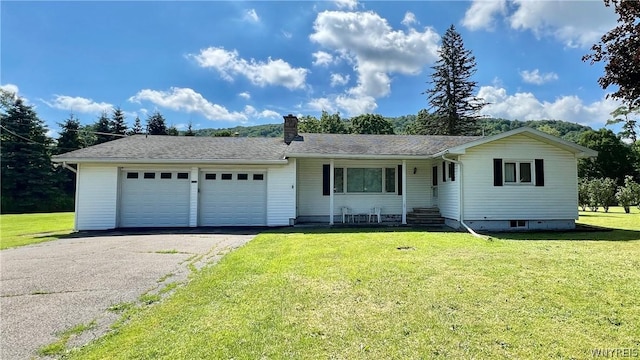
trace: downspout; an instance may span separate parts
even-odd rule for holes
[[[488,237],[481,235],[477,233],[464,222],[464,207],[463,178],[463,169],[462,162],[445,157],[448,151],[444,151],[446,152],[442,156],[443,160],[452,162],[459,165],[459,180],[460,178],[459,185],[459,222],[468,232],[474,236],[485,239],[488,239]]]

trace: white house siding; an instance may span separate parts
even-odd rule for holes
[[[431,207],[437,205],[433,203],[432,194],[432,163],[428,160],[409,160],[406,162],[407,186],[406,192],[407,196],[407,211],[411,212],[413,208],[420,207]],[[414,175],[414,169],[416,170]]]
[[[323,222],[329,213],[329,196],[323,196],[323,175],[322,170],[323,164],[330,164],[330,159],[306,159],[302,158],[297,160],[297,213],[298,217],[312,217]],[[397,194],[398,183],[396,181],[396,193],[334,193],[334,213],[337,219],[341,213],[341,207],[346,206],[351,208],[354,213],[368,213],[373,206],[381,206],[383,215],[398,215],[402,213],[402,196]],[[431,205],[429,190],[431,182],[429,161],[407,161],[407,190],[408,210],[412,207],[425,207]],[[352,160],[334,159],[334,168],[363,167],[396,168],[397,173],[397,166],[402,164],[402,160]],[[413,171],[414,166],[418,169],[414,176]]]
[[[288,165],[269,168],[267,174],[267,226],[284,226],[289,225],[289,220],[296,218],[296,159],[290,159]]]
[[[521,134],[468,149],[465,155],[460,157],[463,162],[464,170],[464,218],[470,225],[475,219],[477,224],[485,224],[489,221],[507,220],[559,220],[576,219],[578,215],[577,206],[577,161],[572,153]],[[531,185],[514,185],[494,186],[493,181],[493,158],[500,158],[504,160],[525,160],[544,159],[545,185],[538,187]],[[543,222],[535,222],[537,227],[545,227]],[[535,174],[531,175],[535,183]],[[531,227],[535,221],[530,221]],[[565,222],[565,225],[574,221]],[[509,224],[503,221],[502,224]]]
[[[97,230],[112,229],[116,227],[116,217],[118,194],[118,167],[114,166],[107,166],[84,164],[78,165],[77,184],[76,223],[76,230]]]
[[[449,178],[448,167],[449,162],[446,163],[447,173],[446,182],[442,182],[442,173],[443,169],[442,164],[442,160],[436,162],[433,164],[438,164],[438,198],[437,202],[441,215],[446,219],[458,220],[459,216],[460,186],[460,173],[458,164],[455,165],[455,180],[453,181]]]

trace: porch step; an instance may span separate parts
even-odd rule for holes
[[[444,224],[444,219],[441,215],[438,208],[432,207],[434,208],[413,208],[413,211],[407,213],[407,223],[411,225],[439,226]]]

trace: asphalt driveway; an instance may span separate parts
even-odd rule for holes
[[[38,349],[57,340],[60,333],[79,324],[98,323],[95,328],[74,339],[69,345],[81,345],[103,334],[115,320],[119,319],[119,314],[106,310],[112,305],[127,302],[136,302],[141,294],[157,292],[168,283],[186,281],[191,264],[197,268],[216,261],[226,253],[244,244],[254,237],[255,233],[240,231],[230,231],[223,233],[196,231],[187,231],[180,233],[158,233],[152,234],[130,233],[104,233],[81,237],[67,238],[35,245],[0,251],[0,359],[26,359],[36,357]]]

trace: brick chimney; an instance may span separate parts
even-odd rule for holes
[[[291,143],[298,135],[298,118],[291,114],[283,117],[284,119],[284,141],[287,145]]]

